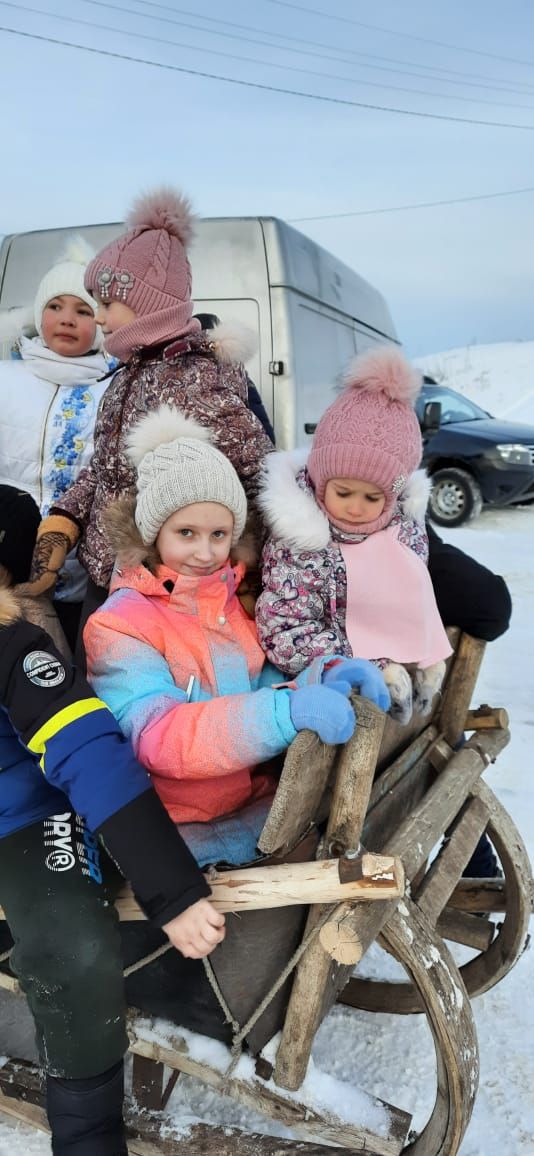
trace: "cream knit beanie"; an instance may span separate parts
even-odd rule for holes
[[[134,426],[127,437],[126,448],[129,457],[137,469],[137,494],[135,521],[144,544],[148,546],[155,542],[161,528],[168,518],[178,510],[197,502],[216,502],[228,508],[234,516],[233,545],[239,540],[245,527],[247,508],[246,496],[238,476],[230,462],[210,441],[212,432],[186,416],[179,410],[168,405],[163,405]]]
[[[85,287],[84,282],[85,269],[94,256],[94,251],[82,236],[75,236],[70,239],[62,255],[43,277],[38,287],[34,303],[34,315],[35,327],[40,337],[42,337],[42,314],[49,301],[60,295],[71,295],[84,301],[95,314],[95,302]],[[102,345],[102,330],[97,326],[92,349],[100,349]]]

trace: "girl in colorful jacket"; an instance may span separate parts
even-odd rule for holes
[[[424,522],[430,483],[422,472],[415,473],[422,456],[421,435],[413,404],[421,386],[419,377],[396,347],[383,347],[357,358],[348,372],[344,390],[319,421],[309,455],[274,454],[266,461],[264,485],[259,500],[271,535],[263,552],[262,591],[256,606],[258,637],[268,658],[287,675],[294,676],[320,656],[359,654],[381,666],[392,698],[392,715],[405,724],[414,710],[426,714],[441,684],[450,647],[437,608],[427,567],[428,545]]]
[[[31,493],[44,517],[60,501],[92,458],[93,434],[99,404],[108,383],[101,380],[108,372],[109,366],[102,352],[102,336],[96,323],[94,302],[84,286],[84,269],[94,253],[81,237],[73,237],[61,259],[49,269],[38,286],[33,308],[12,310],[1,316],[0,337],[14,339],[11,360],[0,361],[0,483],[17,487]],[[72,554],[61,568],[55,591],[58,612],[66,628],[77,613],[70,608],[82,603],[88,576]]]
[[[191,269],[186,251],[193,234],[193,219],[188,200],[166,188],[139,199],[128,219],[129,230],[105,247],[86,268],[85,287],[98,304],[97,317],[108,353],[122,362],[104,396],[96,427],[93,459],[74,484],[51,508],[51,516],[42,523],[34,559],[31,587],[25,593],[39,594],[53,586],[66,551],[79,540],[79,557],[90,576],[89,596],[93,607],[102,603],[107,595],[114,559],[113,549],[104,529],[102,513],[113,501],[135,491],[135,471],[126,451],[127,436],[140,417],[167,401],[212,430],[214,441],[235,467],[249,497],[255,494],[261,459],[273,448],[261,425],[247,405],[247,376],[220,332],[202,333],[200,322],[193,317]]]
[[[251,852],[274,790],[271,760],[285,751],[300,729],[313,729],[325,743],[346,742],[356,723],[348,697],[352,683],[386,709],[390,702],[380,674],[370,664],[322,659],[300,674],[290,688],[266,659],[258,643],[254,621],[245,612],[236,593],[245,570],[243,563],[233,564],[229,556],[244,531],[247,504],[244,490],[232,465],[209,440],[209,431],[170,407],[164,406],[134,426],[128,440],[128,453],[137,467],[137,496],[127,509],[123,501],[111,514],[111,533],[118,556],[108,601],[87,620],[84,636],[90,682],[115,715],[172,818],[181,824],[207,823],[261,799]]]

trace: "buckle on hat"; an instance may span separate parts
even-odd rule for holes
[[[106,301],[110,299],[111,295],[111,289],[114,278],[114,273],[110,267],[104,267],[98,274],[96,279],[99,295],[102,301]]]
[[[403,489],[406,483],[407,479],[406,475],[401,474],[396,477],[391,485],[391,491],[396,494],[400,493]]]

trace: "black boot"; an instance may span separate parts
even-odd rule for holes
[[[47,1113],[52,1132],[52,1151],[55,1156],[127,1156],[127,1152],[123,1116],[124,1077],[123,1061],[100,1075],[86,1079],[66,1079],[47,1076]]]

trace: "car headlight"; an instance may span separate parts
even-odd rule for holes
[[[515,444],[496,445],[496,451],[503,460],[511,464],[528,465],[532,463],[533,454],[530,447],[520,443]]]

